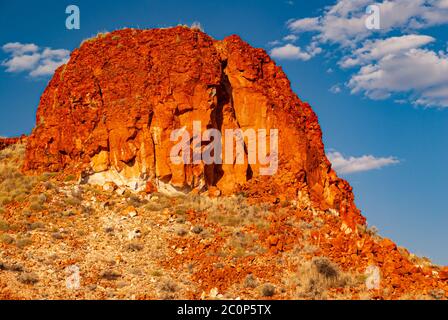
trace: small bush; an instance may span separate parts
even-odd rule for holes
[[[23,248],[32,244],[32,240],[29,238],[20,238],[16,240],[16,245],[17,247],[22,249]]]
[[[127,199],[128,205],[135,207],[140,207],[148,203],[148,200],[144,199],[142,199],[138,196],[133,194],[131,194],[128,199],[128,201]]]
[[[445,291],[440,289],[436,289],[429,291],[429,293],[430,297],[436,300],[439,300],[445,297]]]
[[[63,201],[68,205],[74,207],[81,205],[82,201],[81,199],[74,197],[70,197],[68,198],[67,198]]]
[[[157,203],[155,203],[151,202],[144,206],[144,209],[148,211],[155,211],[157,212],[163,210],[164,208],[163,206]]]
[[[32,285],[38,282],[39,280],[37,276],[33,273],[23,273],[18,276],[18,281],[24,284]]]
[[[302,285],[299,291],[299,296],[302,297],[312,299],[325,299],[327,295],[327,290],[330,288],[343,288],[349,286],[355,286],[360,283],[356,278],[348,274],[342,273],[337,266],[326,257],[316,257],[311,261],[303,264],[299,273],[299,277]]]
[[[316,268],[317,272],[322,275],[327,279],[335,279],[339,276],[339,272],[338,269],[329,259],[325,258],[318,257],[318,258],[313,259],[313,264]]]
[[[0,241],[5,244],[11,244],[15,242],[14,238],[7,234],[4,234],[0,235]]]
[[[52,182],[48,181],[47,180],[44,184],[45,189],[47,190],[51,190],[56,188],[54,184]]]
[[[161,290],[166,292],[173,293],[177,291],[177,285],[173,281],[168,279],[169,280],[165,280],[161,283],[160,288]]]
[[[158,270],[155,270],[151,272],[151,276],[158,277],[162,276],[163,274],[162,272]]]
[[[134,252],[143,250],[144,246],[140,243],[136,242],[130,242],[132,243],[128,243],[125,248],[126,248],[127,252],[128,251]]]
[[[2,262],[0,262],[0,270],[3,270],[15,272],[22,272],[23,270],[23,266],[19,264],[15,263],[11,264]]]
[[[5,220],[0,220],[0,231],[6,231],[10,230],[11,227],[8,222],[4,221]]]
[[[264,284],[261,289],[261,293],[263,297],[272,297],[275,293],[275,287],[271,284],[267,283],[269,284]]]
[[[63,239],[63,235],[59,232],[54,232],[51,234],[52,238],[59,240]]]
[[[100,274],[101,278],[105,279],[106,280],[113,281],[118,279],[122,276],[120,274],[114,271],[108,270],[106,270]]]
[[[76,180],[76,177],[73,175],[67,175],[64,180],[66,182],[71,182]]]
[[[194,226],[191,231],[196,234],[199,234],[203,231],[203,227],[201,226]]]
[[[41,203],[37,202],[32,202],[29,207],[32,211],[34,211],[38,212],[43,210],[44,208],[44,207]]]
[[[244,281],[244,286],[248,288],[256,288],[258,286],[258,282],[256,278],[251,274],[247,275]]]

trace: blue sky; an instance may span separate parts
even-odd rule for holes
[[[363,0],[315,1],[162,1],[41,1],[29,2],[0,0],[0,62],[0,135],[12,136],[30,132],[34,124],[35,111],[53,69],[67,57],[68,52],[79,46],[81,41],[101,31],[110,31],[126,27],[152,28],[199,22],[206,33],[218,39],[236,33],[253,46],[266,49],[283,68],[300,98],[310,103],[318,115],[323,131],[326,149],[338,172],[354,186],[357,204],[371,225],[377,226],[381,233],[417,254],[427,256],[437,263],[448,264],[447,234],[448,217],[446,204],[448,173],[446,166],[448,155],[446,139],[448,135],[448,55],[447,48],[448,0],[398,0],[378,3],[380,10],[380,30],[370,30],[365,27],[366,7],[376,2]],[[80,8],[81,30],[65,29],[65,7],[75,3]]]

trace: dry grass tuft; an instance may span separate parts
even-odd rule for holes
[[[298,294],[300,298],[311,299],[327,299],[327,290],[333,288],[344,288],[359,285],[359,279],[349,274],[341,272],[335,264],[326,257],[314,257],[312,260],[303,264],[299,272],[300,285]]]

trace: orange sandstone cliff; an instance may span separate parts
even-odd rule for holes
[[[299,99],[290,87],[290,83],[282,69],[274,63],[264,50],[253,48],[237,36],[231,36],[219,41],[200,31],[182,27],[167,29],[141,30],[127,29],[113,32],[84,42],[79,49],[73,51],[69,62],[58,69],[41,98],[37,113],[36,127],[28,139],[24,169],[28,171],[55,171],[66,170],[79,173],[84,181],[99,184],[112,181],[138,190],[149,186],[167,191],[204,191],[212,189],[226,195],[243,189],[251,193],[309,200],[311,206],[324,210],[335,209],[351,228],[365,220],[356,208],[351,188],[347,182],[337,177],[325,155],[321,131],[317,117],[309,105]],[[171,130],[185,127],[191,130],[193,121],[201,121],[203,128],[230,129],[279,129],[279,164],[277,173],[271,177],[259,175],[258,164],[232,164],[212,165],[194,164],[176,165],[170,161],[169,154],[174,142],[170,141]]]

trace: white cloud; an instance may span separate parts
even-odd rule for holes
[[[362,40],[376,34],[365,27],[365,20],[368,15],[365,11],[367,6],[373,4],[371,0],[339,0],[335,5],[327,7],[322,15],[317,17],[310,17],[293,20],[288,20],[287,25],[290,31],[298,33],[307,32],[317,32],[316,39],[322,42],[336,43],[342,46],[352,46]],[[400,29],[416,30],[442,24],[448,23],[448,5],[447,0],[393,0],[376,3],[380,9],[380,32],[385,33],[392,30]]]
[[[296,32],[315,31],[320,30],[321,27],[319,22],[319,18],[317,17],[313,17],[315,18],[306,18],[288,21],[287,24],[288,27],[291,31]]]
[[[268,41],[268,46],[272,47],[281,45],[282,42],[278,40],[274,40],[269,42]]]
[[[51,75],[53,74],[56,68],[68,61],[70,52],[64,49],[39,48],[39,46],[32,44],[24,44],[17,42],[12,43],[8,43],[2,46],[3,51],[9,54],[11,56],[1,63],[6,68],[6,72],[27,72],[32,77],[37,77]]]
[[[302,50],[300,47],[291,44],[287,44],[285,45],[280,47],[276,47],[271,50],[270,55],[275,58],[283,59],[296,60],[304,60],[304,61],[308,60],[312,58],[312,54]]]
[[[15,54],[20,55],[27,53],[32,53],[36,52],[40,48],[34,44],[24,44],[17,42],[13,42],[15,43],[9,43],[5,44],[2,48],[5,52],[11,52]]]
[[[448,107],[448,58],[446,53],[422,49],[412,49],[403,54],[387,56],[381,59],[376,63],[364,66],[355,74],[351,78],[348,85],[352,93],[357,93],[362,92],[367,96],[373,99],[384,99],[389,97],[393,93],[401,93],[405,92],[415,96],[415,103],[420,105],[433,106]]]
[[[383,168],[383,167],[399,163],[398,159],[394,157],[377,157],[370,155],[365,155],[358,157],[345,157],[341,153],[336,151],[332,151],[327,154],[328,158],[332,164],[333,169],[340,174],[347,174],[366,171]]]
[[[6,71],[9,72],[19,72],[31,70],[35,67],[40,59],[40,55],[38,54],[30,54],[32,55],[22,54],[24,55],[14,56],[8,60],[5,61],[1,64],[6,67]]]
[[[375,60],[379,60],[389,55],[394,55],[406,52],[414,48],[418,48],[435,41],[433,37],[422,35],[403,35],[405,36],[392,37],[384,39],[378,39],[373,41],[369,40],[364,43],[362,47],[354,51],[352,55],[345,57],[339,63],[341,67],[346,68],[365,64]]]
[[[342,90],[340,85],[338,84],[333,85],[329,90],[332,93],[337,94],[341,92]]]
[[[284,58],[303,55],[302,60],[308,60],[326,48],[332,48],[331,54],[327,52],[324,56],[328,61],[335,57],[339,60],[338,66],[344,69],[357,67],[347,84],[352,94],[361,93],[372,99],[385,99],[397,94],[404,95],[393,99],[399,101],[409,101],[414,104],[435,107],[448,107],[448,74],[447,70],[448,50],[444,51],[431,50],[428,46],[436,43],[437,39],[428,35],[420,34],[423,29],[448,23],[448,0],[383,0],[375,3],[370,0],[339,0],[332,5],[325,7],[320,15],[313,17],[306,17],[287,21],[286,25],[290,34],[311,33],[311,41],[308,46],[301,44],[300,52],[293,52],[292,47],[283,48],[280,52],[273,52]],[[368,30],[365,25],[367,16],[366,9],[371,4],[379,5],[380,23],[380,30]],[[338,88],[334,87],[329,90],[336,93]]]
[[[293,34],[290,34],[288,35],[284,37],[283,36],[283,41],[292,42],[293,42],[297,41],[299,37],[298,36]]]
[[[45,48],[43,52],[42,53],[42,57],[45,58],[60,59],[64,59],[68,57],[70,53],[70,51],[63,49],[55,49]]]

